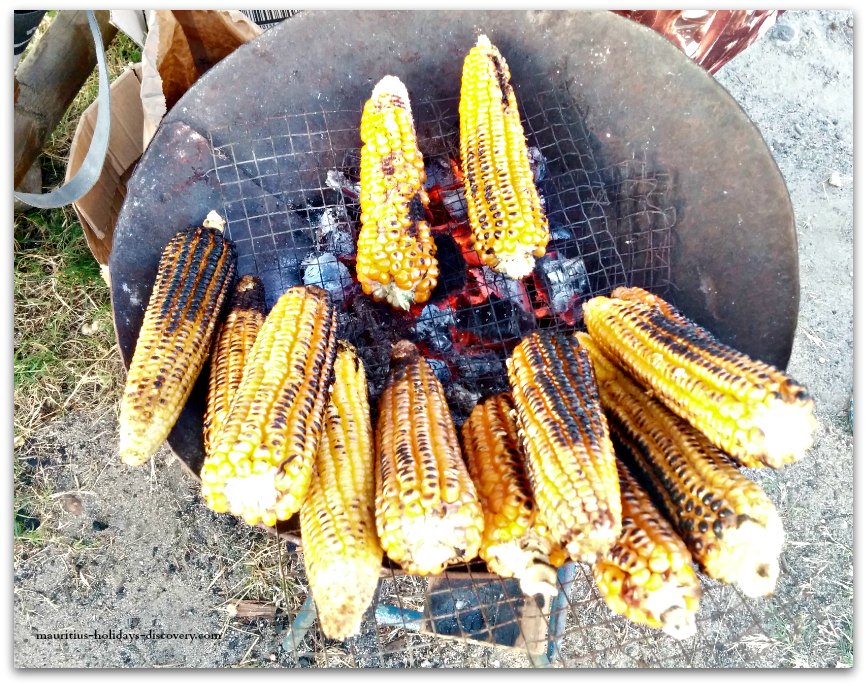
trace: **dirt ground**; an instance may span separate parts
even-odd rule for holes
[[[294,652],[280,647],[290,621],[304,599],[303,567],[298,553],[224,515],[214,515],[202,505],[196,486],[165,447],[155,459],[153,469],[133,470],[118,464],[115,408],[96,416],[71,415],[55,422],[17,450],[18,474],[42,501],[41,535],[16,544],[14,587],[14,665],[21,667],[91,667],[363,666],[501,666],[525,664],[525,657],[368,624],[364,636],[348,643],[322,642],[315,629]],[[730,589],[708,583],[697,638],[682,645],[612,618],[581,575],[572,596],[576,601],[562,650],[569,663],[584,666],[851,666],[853,657],[853,440],[848,408],[853,386],[853,15],[848,12],[787,12],[771,33],[723,68],[717,77],[754,120],[773,152],[791,192],[799,240],[801,284],[800,319],[789,371],[815,394],[820,425],[815,446],[802,462],[776,474],[754,473],[781,511],[788,536],[778,591],[772,598],[747,601]],[[410,579],[384,582],[381,593],[420,610],[420,584]],[[276,619],[250,620],[233,616],[238,600],[254,600],[280,607]],[[114,633],[114,638],[40,638],[36,634],[91,633]],[[213,637],[129,637],[153,632],[217,635]]]

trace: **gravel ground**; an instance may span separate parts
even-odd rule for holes
[[[41,536],[16,543],[14,587],[14,665],[24,667],[385,665],[392,666],[515,666],[526,664],[526,655],[452,642],[368,623],[364,636],[348,643],[323,642],[314,629],[295,652],[280,648],[288,625],[304,597],[303,567],[298,554],[227,516],[210,513],[202,504],[194,484],[166,448],[158,454],[152,470],[131,470],[118,464],[115,407],[97,416],[72,415],[57,421],[16,451],[20,480],[42,512]],[[708,583],[696,638],[683,644],[611,618],[581,574],[575,588],[563,651],[568,663],[589,666],[851,666],[853,649],[853,440],[848,408],[853,386],[853,20],[851,12],[787,12],[771,34],[724,67],[717,76],[758,126],[771,148],[791,192],[800,244],[801,312],[789,371],[815,394],[820,425],[815,446],[802,462],[775,474],[754,474],[781,510],[788,536],[777,593],[771,598],[748,602],[729,588]],[[420,610],[423,586],[411,578],[385,581],[380,594]],[[256,620],[239,616],[238,600],[259,600],[263,609],[279,606],[276,617]],[[39,638],[39,634],[95,631],[112,638]],[[210,637],[159,637],[159,633],[214,634]]]

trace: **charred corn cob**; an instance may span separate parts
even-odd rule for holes
[[[324,433],[320,442],[310,488],[299,512],[306,572],[322,629],[327,637],[341,640],[358,632],[364,614],[371,602],[377,587],[383,554],[376,532],[374,505],[374,469],[373,440],[364,366],[351,345],[340,342],[334,368],[334,383],[326,412]]]
[[[397,77],[387,75],[378,83],[363,110],[361,122],[361,137],[364,144],[361,151],[360,198],[362,227],[359,234],[356,269],[363,291],[377,300],[386,300],[392,307],[408,310],[412,304],[426,302],[436,284],[439,271],[435,255],[436,249],[426,217],[427,196],[424,189],[425,173],[422,155],[418,147],[407,89]]]
[[[699,581],[693,567],[689,550],[652,503],[649,496],[638,484],[622,463],[618,460],[623,518],[623,529],[616,543],[593,567],[594,579],[608,606],[615,612],[636,623],[660,629],[677,639],[684,639],[696,634],[695,616],[698,610],[701,593]]]
[[[389,377],[380,399],[376,441],[378,460],[376,506],[377,529],[382,545],[389,557],[412,574],[438,574],[449,564],[468,561],[477,555],[484,523],[479,500],[462,458],[455,429],[441,384],[414,344],[402,340],[394,346]]]
[[[119,422],[121,461],[132,466],[142,465],[153,455],[168,436],[189,397],[195,381],[204,365],[223,302],[234,278],[236,257],[233,244],[224,237],[218,228],[200,227],[177,233],[164,249],[128,373],[121,404]]]
[[[297,512],[308,489],[316,453],[324,425],[324,417],[336,349],[336,313],[325,291],[317,287],[293,287],[282,295],[266,318],[250,352],[241,381],[221,431],[213,440],[201,472],[203,495],[209,507],[217,512],[230,512],[251,524],[261,522],[271,526]]]
[[[212,346],[207,405],[203,425],[204,446],[207,453],[214,438],[221,430],[235,393],[240,383],[245,362],[265,318],[264,287],[258,276],[244,275],[237,282],[231,297],[229,311],[226,318],[219,327]]]
[[[464,60],[459,107],[461,155],[469,221],[473,232],[475,250],[486,265],[514,279],[520,279],[530,274],[534,267],[534,258],[543,256],[549,239],[549,228],[534,181],[524,134],[507,63],[498,50],[485,35],[481,35]]]
[[[707,436],[714,444],[734,457],[744,466],[754,468],[764,466],[779,468],[800,458],[811,444],[816,422],[813,412],[813,402],[806,390],[782,372],[769,365],[753,360],[716,340],[710,333],[685,317],[667,302],[639,288],[617,288],[611,298],[597,297],[584,304],[584,319],[588,332],[602,349],[654,393],[660,401]]]
[[[645,487],[686,544],[694,559],[708,575],[720,581],[736,584],[748,596],[755,597],[773,592],[779,572],[779,557],[784,541],[782,522],[773,504],[759,485],[746,478],[719,449],[714,446],[699,432],[649,395],[608,358],[585,333],[577,335],[590,354],[596,371],[602,402],[610,417],[613,436],[623,459]]]
[[[517,423],[525,452],[528,473],[541,519],[574,560],[593,561],[613,544],[621,531],[621,503],[613,449],[608,434],[607,423],[600,406],[592,367],[586,354],[574,338],[535,332],[517,346],[507,364],[509,380],[516,409]]]
[[[522,590],[529,595],[540,593],[553,596],[558,593],[556,567],[565,562],[565,551],[554,541],[546,527],[537,521],[537,510],[524,465],[524,457],[514,416],[514,407],[510,394],[504,393],[489,398],[475,407],[464,424],[461,431],[469,473],[476,487],[483,510],[485,525],[479,554],[491,571],[504,577],[517,577],[520,581]]]

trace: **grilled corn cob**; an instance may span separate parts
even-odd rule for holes
[[[261,522],[271,526],[297,512],[308,489],[316,453],[324,425],[324,417],[336,349],[336,313],[325,291],[317,287],[293,287],[282,295],[266,318],[252,347],[238,388],[221,432],[214,438],[201,472],[203,495],[209,507],[217,512],[231,512],[251,524]]]
[[[435,255],[436,249],[426,217],[427,196],[424,189],[425,173],[422,155],[418,147],[407,90],[398,77],[386,76],[375,87],[371,98],[364,106],[361,122],[361,137],[364,144],[361,151],[360,198],[362,227],[359,234],[356,269],[363,291],[377,300],[386,300],[392,307],[408,310],[412,304],[426,302],[436,284],[439,271]]]
[[[507,364],[509,379],[516,410],[518,428],[524,448],[529,476],[541,519],[574,560],[593,561],[613,544],[621,531],[621,503],[613,449],[608,434],[606,419],[601,410],[592,367],[586,354],[574,338],[534,332],[517,346]]]
[[[358,632],[364,613],[370,604],[377,587],[383,554],[376,532],[374,508],[374,473],[373,440],[364,366],[352,346],[341,341],[335,361],[333,386],[326,412],[324,433],[320,442],[310,488],[299,512],[306,572],[322,629],[327,637],[341,640]]]
[[[486,265],[514,279],[520,279],[530,274],[534,266],[534,258],[543,256],[549,239],[548,222],[535,186],[523,130],[507,63],[498,50],[485,35],[481,35],[464,60],[459,108],[460,124],[460,145],[469,221],[473,232],[475,249]]]
[[[376,444],[378,459],[376,505],[377,530],[383,547],[390,558],[412,574],[437,574],[449,564],[468,561],[477,555],[484,523],[479,500],[462,458],[456,433],[441,384],[414,344],[401,340],[393,348],[389,378],[380,399]]]
[[[565,562],[565,552],[551,537],[547,529],[537,521],[537,510],[524,465],[524,457],[514,416],[514,407],[510,394],[502,393],[486,400],[475,407],[463,426],[461,432],[469,473],[476,487],[484,515],[485,525],[479,554],[491,571],[504,577],[518,577],[524,592],[529,595],[540,593],[553,596],[558,593],[556,567]]]
[[[613,435],[620,454],[631,470],[641,481],[686,544],[694,559],[708,575],[720,581],[737,584],[747,596],[756,597],[773,592],[779,572],[779,557],[784,541],[783,526],[775,507],[760,486],[746,478],[719,449],[712,445],[703,435],[648,394],[604,355],[603,351],[585,334],[578,334],[581,343],[589,351],[596,371],[602,402],[609,415]]]
[[[598,297],[584,303],[584,319],[588,332],[602,349],[649,389],[672,411],[696,427],[716,445],[748,468],[767,466],[778,468],[801,457],[811,444],[816,422],[813,412],[813,402],[806,390],[782,372],[769,365],[755,361],[716,340],[711,334],[686,318],[667,302],[639,288],[617,288],[610,298]]]
[[[636,623],[660,629],[677,639],[685,639],[695,634],[696,628],[695,618],[701,595],[699,580],[692,566],[691,556],[687,548],[619,459],[617,463],[623,511],[623,528],[619,539],[605,555],[593,565],[594,579],[606,602],[613,611]]]
[[[243,275],[236,284],[232,295],[228,314],[215,335],[211,356],[207,404],[203,426],[204,446],[207,453],[214,438],[221,430],[235,393],[240,383],[245,362],[265,318],[264,287],[258,277],[251,275]]]
[[[120,439],[119,452],[122,462],[132,466],[142,465],[153,455],[168,436],[183,408],[206,360],[209,347],[224,300],[234,277],[236,257],[234,245],[224,238],[220,230],[205,226],[177,233],[163,250],[157,274],[128,372],[120,409],[119,426]]]

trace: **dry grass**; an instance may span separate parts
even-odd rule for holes
[[[14,302],[14,445],[16,449],[15,474],[15,538],[22,545],[44,544],[50,485],[40,470],[24,469],[20,449],[50,421],[70,411],[112,411],[124,376],[112,323],[109,291],[90,252],[73,209],[69,206],[52,210],[28,210],[14,215]],[[81,114],[94,99],[98,86],[95,71],[85,84],[52,135],[40,159],[46,188],[62,183],[70,144]],[[110,76],[117,77],[129,63],[141,60],[140,50],[126,36],[118,35],[107,52]],[[48,13],[29,47],[35,45],[56,12]]]

